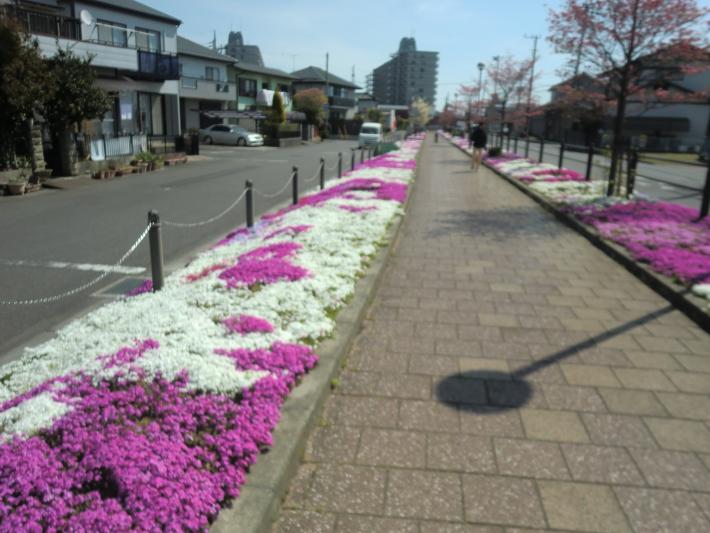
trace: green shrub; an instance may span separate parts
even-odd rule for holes
[[[488,150],[488,156],[491,157],[497,157],[501,155],[502,151],[500,147],[493,147]]]
[[[394,143],[390,142],[384,142],[378,144],[374,152],[374,155],[377,156],[390,152],[398,150],[398,146]]]

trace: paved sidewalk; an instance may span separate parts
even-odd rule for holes
[[[487,169],[473,175],[466,157],[447,143],[434,144],[429,137],[423,151],[419,179],[400,238],[376,298],[319,425],[311,437],[304,460],[292,485],[274,532],[457,533],[536,530],[709,532],[710,520],[710,337],[612,260]]]

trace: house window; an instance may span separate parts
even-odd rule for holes
[[[262,90],[269,90],[269,83],[267,82],[262,82]]]
[[[219,69],[214,67],[205,67],[205,79],[211,81],[220,81]]]
[[[283,93],[288,93],[289,91],[289,86],[285,84],[279,84],[279,91]]]
[[[240,78],[239,81],[239,95],[249,97],[255,97],[257,90],[257,84],[256,80]]]
[[[136,39],[136,46],[138,49],[156,52],[161,52],[161,36],[160,32],[136,27],[135,31]]]
[[[127,28],[125,24],[120,24],[104,20],[98,20],[96,24],[98,37],[97,38],[100,43],[120,47],[127,47]]]

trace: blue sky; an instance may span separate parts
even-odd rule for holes
[[[566,57],[554,54],[545,39],[547,32],[547,8],[561,5],[563,0],[383,0],[258,0],[202,0],[142,0],[147,4],[176,16],[183,21],[179,33],[206,46],[216,30],[218,45],[225,44],[229,30],[242,30],[246,43],[260,46],[266,65],[288,71],[314,65],[324,68],[326,51],[330,53],[330,71],[349,80],[354,65],[356,83],[364,85],[365,76],[397,50],[400,39],[405,36],[415,36],[419,50],[439,51],[439,84],[437,92],[437,108],[442,108],[447,94],[452,100],[461,83],[474,83],[478,76],[476,66],[477,62],[492,63],[492,56],[511,54],[519,58],[531,58],[533,42],[524,35],[540,35],[537,68],[542,74],[536,82],[536,93],[543,102],[547,99],[549,87],[560,80],[557,71],[564,63]],[[700,0],[701,5],[710,5],[710,0]]]

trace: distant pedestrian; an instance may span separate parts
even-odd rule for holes
[[[472,169],[477,172],[480,167],[483,152],[487,144],[487,136],[484,128],[485,124],[481,121],[472,131],[470,137],[473,147]]]

